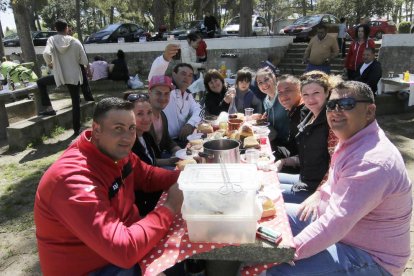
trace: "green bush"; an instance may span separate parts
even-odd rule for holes
[[[404,21],[400,23],[398,27],[398,32],[401,33],[410,33],[410,31],[411,23],[406,21]]]

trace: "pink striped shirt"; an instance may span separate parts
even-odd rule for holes
[[[340,241],[346,244],[357,247],[369,253],[375,261],[393,275],[401,275],[410,255],[410,223],[412,208],[412,195],[411,186],[402,157],[397,149],[388,139],[375,121],[346,141],[340,141],[332,158],[328,181],[321,189],[321,202],[318,208],[319,218],[308,226],[293,239],[297,247],[296,259],[302,259],[313,255]]]

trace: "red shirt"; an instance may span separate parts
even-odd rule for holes
[[[196,50],[196,56],[199,58],[205,58],[207,55],[207,46],[204,40],[202,38],[197,49]]]
[[[44,174],[39,184],[35,198],[34,215],[41,268],[44,275],[84,275],[107,265],[112,264],[125,268],[130,268],[140,260],[166,234],[173,219],[173,213],[166,207],[159,207],[142,219],[135,204],[134,189],[140,188],[144,191],[155,191],[169,188],[178,178],[179,172],[166,170],[148,165],[143,162],[133,153],[122,160],[115,162],[100,151],[95,145],[90,142],[91,131],[85,131]],[[132,171],[124,180],[116,195],[110,200],[108,193],[116,178],[121,176],[121,170],[128,160],[132,163]]]
[[[360,43],[356,41],[352,41],[352,42],[349,48],[347,56],[346,55],[345,66],[346,68],[352,70],[357,70],[357,67],[363,62],[362,58],[364,50],[367,48],[375,48],[375,43],[372,39],[368,39],[368,40],[361,44]]]

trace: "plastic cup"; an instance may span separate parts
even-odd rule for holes
[[[249,121],[251,116],[253,115],[253,113],[254,109],[252,108],[247,108],[243,109],[245,110],[245,117],[247,121]]]
[[[259,158],[259,154],[260,154],[258,150],[254,149],[247,149],[245,153],[245,158],[247,163],[255,164],[257,163]]]

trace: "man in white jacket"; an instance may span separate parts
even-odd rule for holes
[[[168,121],[168,127],[170,136],[177,141],[180,146],[186,145],[186,137],[192,133],[195,127],[201,120],[200,113],[202,108],[194,99],[188,88],[191,84],[193,80],[193,69],[191,65],[186,63],[179,63],[174,67],[172,76],[176,89],[171,91],[169,103],[163,111],[164,111]],[[164,75],[173,56],[178,52],[179,46],[174,44],[167,45],[163,54],[154,60],[148,77],[150,80],[153,76],[160,75]]]
[[[68,34],[69,29],[66,21],[62,19],[58,19],[55,23],[57,34],[49,38],[43,53],[44,60],[49,67],[53,69],[55,82],[57,87],[65,84],[68,88],[72,101],[72,114],[74,134],[78,136],[80,129],[80,96],[79,94],[80,86],[83,82],[82,73],[79,64],[86,66],[88,66],[88,60],[82,45],[79,41]],[[46,110],[43,115],[52,115],[56,114],[52,107],[49,99],[49,100]],[[49,98],[46,94],[41,96]]]

